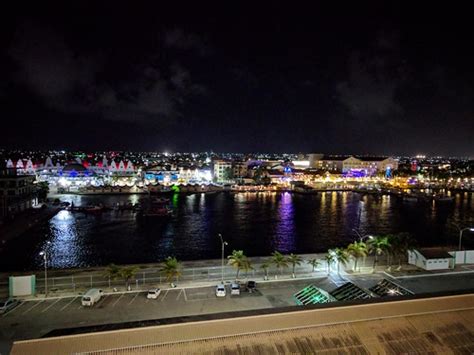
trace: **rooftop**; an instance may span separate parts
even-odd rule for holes
[[[65,336],[22,341],[15,342],[10,354],[31,354],[74,353],[81,352],[133,354],[172,353],[205,353],[209,354],[238,353],[356,353],[361,354],[380,353],[395,354],[409,351],[421,354],[472,353],[474,349],[474,294],[459,295],[414,299],[333,307],[313,306],[304,310],[282,313],[202,321]]]
[[[420,248],[416,250],[427,259],[439,259],[448,258],[452,258],[454,257],[450,254],[444,249],[440,248]]]

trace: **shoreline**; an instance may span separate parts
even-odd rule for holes
[[[5,221],[0,226],[0,232],[1,236],[0,243],[0,252],[2,252],[2,246],[12,239],[19,237],[26,232],[37,225],[54,217],[61,209],[60,207],[52,206],[47,206],[46,208],[42,208],[32,209],[25,211],[17,216],[13,220]]]

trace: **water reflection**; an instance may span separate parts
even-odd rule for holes
[[[294,207],[292,199],[293,197],[290,193],[286,192],[281,195],[277,212],[278,214],[275,239],[273,241],[273,245],[274,249],[284,253],[289,252],[295,250],[295,239],[294,216]]]
[[[119,264],[147,262],[157,262],[168,256],[175,256],[182,260],[220,258],[220,243],[217,236],[221,232],[229,243],[228,253],[233,249],[244,250],[247,255],[267,255],[277,249],[285,253],[294,252],[304,253],[325,251],[329,248],[344,245],[354,239],[353,227],[371,234],[395,233],[402,231],[412,232],[422,246],[456,244],[457,233],[452,222],[474,224],[474,203],[473,194],[457,194],[455,202],[442,204],[422,203],[411,205],[394,196],[364,196],[354,193],[339,193],[329,192],[316,195],[296,195],[271,192],[260,193],[172,195],[170,202],[174,210],[173,217],[167,220],[145,221],[138,219],[133,211],[107,211],[98,216],[62,211],[50,220],[32,229],[23,236],[8,243],[0,255],[0,266],[2,270],[42,269],[42,259],[37,254],[47,247],[50,267],[62,268],[101,265],[113,262]],[[130,196],[65,196],[64,200],[72,202],[77,206],[102,203],[107,206],[137,202],[147,196],[134,195]],[[465,247],[474,247],[474,238],[466,238]]]

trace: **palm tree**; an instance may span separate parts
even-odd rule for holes
[[[288,256],[287,260],[292,266],[292,277],[295,278],[295,267],[301,265],[301,264],[303,261],[302,257],[298,255],[292,253]]]
[[[244,254],[242,250],[233,250],[232,254],[228,256],[228,264],[236,268],[237,269],[236,278],[237,281],[239,274],[240,270],[247,270],[251,269],[251,265],[249,260],[248,259]]]
[[[110,283],[111,280],[116,280],[121,277],[121,267],[113,263],[112,263],[108,265],[103,276],[109,279],[109,287],[111,286]]]
[[[334,250],[334,258],[337,262],[337,269],[338,275],[340,272],[340,264],[346,265],[348,261],[349,256],[346,250],[341,248],[337,248],[335,249]]]
[[[167,257],[163,263],[161,265],[160,271],[164,273],[166,277],[166,282],[171,282],[175,277],[177,281],[180,275],[181,277],[181,266],[180,262],[175,258],[177,257]]]
[[[104,274],[104,277],[108,277],[112,280],[114,280],[120,277],[120,266],[117,265],[113,263],[112,263],[107,266],[107,267]]]
[[[313,266],[312,267],[312,271],[314,272],[316,268],[320,265],[320,261],[319,261],[315,258],[313,258],[306,261],[309,265]]]
[[[271,261],[276,267],[280,272],[280,275],[282,272],[282,268],[287,267],[288,267],[288,262],[285,256],[279,252],[278,251],[274,251],[272,254],[272,258]],[[277,274],[275,274],[275,278],[277,279]]]
[[[139,268],[135,266],[125,266],[127,267],[123,267],[120,271],[120,276],[125,280],[127,289],[129,289],[130,285],[130,280],[134,278],[135,275]]]
[[[394,236],[394,244],[392,244],[392,247],[394,247],[394,254],[398,256],[398,270],[400,270],[402,266],[402,258],[406,255],[408,251],[413,250],[416,243],[414,239],[411,234],[404,232],[400,233],[399,233]]]
[[[264,275],[264,280],[268,280],[268,271],[271,265],[271,262],[269,261],[267,261],[260,265],[262,266],[259,266],[263,269],[265,274]]]
[[[369,240],[369,249],[372,254],[373,251],[374,255],[373,271],[375,271],[375,269],[378,263],[378,256],[379,256],[387,252],[387,251],[390,246],[388,239],[386,236],[375,236],[375,237]]]
[[[368,251],[366,243],[362,242],[363,241],[357,242],[356,241],[350,244],[349,244],[346,250],[350,257],[354,258],[354,271],[357,271],[357,267],[359,258],[367,256]]]
[[[325,256],[325,260],[327,265],[327,273],[329,276],[330,272],[330,269],[331,265],[334,261],[335,260],[333,251],[332,250],[328,250],[328,252]]]

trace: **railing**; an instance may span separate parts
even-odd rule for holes
[[[119,279],[113,280],[96,272],[89,275],[75,275],[59,277],[48,277],[47,281],[49,292],[71,292],[75,293],[90,288],[112,288],[125,289],[125,279]],[[181,269],[181,274],[178,280],[171,281],[177,283],[184,282],[220,282],[222,275],[222,268],[217,267],[187,268]],[[168,282],[164,274],[155,268],[136,272],[134,279],[130,279],[130,285],[132,289],[137,289],[154,286]],[[255,265],[255,269],[247,271],[241,270],[239,274],[239,279],[263,279],[265,275],[264,270],[260,268],[260,265]],[[227,264],[224,268],[224,281],[235,280],[237,270]],[[292,267],[284,268],[281,273],[272,267],[267,275],[271,277],[283,275],[285,277],[291,276],[292,271]],[[44,293],[45,285],[44,279],[41,272],[36,273],[36,289],[37,293]],[[295,275],[312,273],[312,266],[305,264],[295,267]],[[0,293],[5,294],[8,290],[8,280],[2,280],[0,283]],[[325,267],[321,266],[317,271],[325,270]]]

